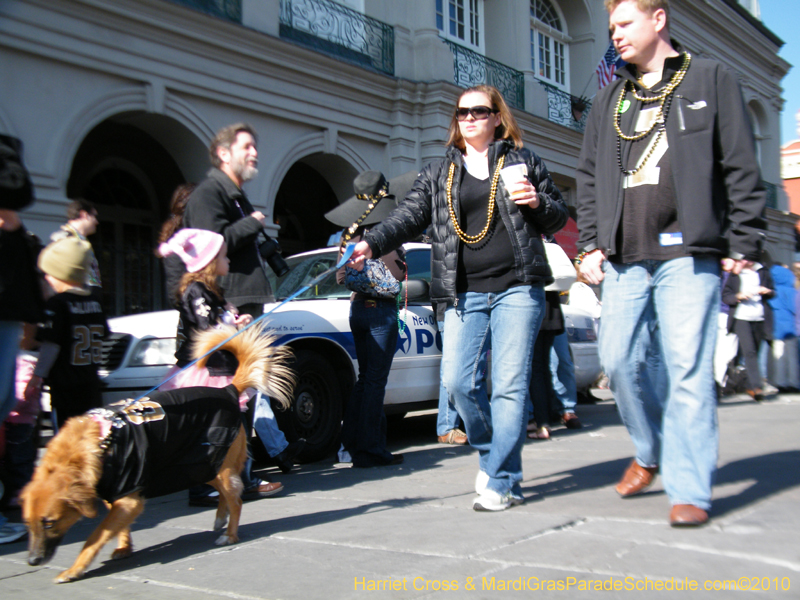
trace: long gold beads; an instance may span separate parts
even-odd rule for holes
[[[686,52],[681,66],[662,91],[653,97],[640,96],[632,82],[628,81],[622,86],[619,98],[614,107],[613,123],[617,134],[624,141],[638,141],[648,136],[656,126],[665,122],[665,102],[683,80],[691,62],[691,55]],[[658,113],[647,130],[630,136],[623,133],[620,127],[621,110],[627,91],[632,91],[634,98],[645,104],[659,102]]]
[[[505,156],[501,156],[498,161],[491,183],[491,187],[488,206],[486,225],[480,233],[474,236],[471,236],[464,233],[459,224],[455,213],[452,198],[452,189],[455,166],[453,162],[449,165],[446,194],[450,217],[456,233],[462,242],[472,244],[480,242],[487,234],[492,222],[495,205],[495,196],[500,175],[502,169],[504,164]]]

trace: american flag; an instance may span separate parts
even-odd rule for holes
[[[601,89],[611,82],[617,69],[623,66],[625,63],[618,54],[614,46],[613,42],[610,42],[606,51],[599,63],[596,69],[598,80],[599,89]]]

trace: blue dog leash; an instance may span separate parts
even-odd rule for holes
[[[355,243],[348,243],[343,252],[342,256],[336,264],[319,274],[307,284],[302,287],[271,309],[254,320],[249,324],[238,331],[200,357],[196,359],[135,399],[129,402],[134,403],[144,398],[175,377],[180,373],[191,367],[204,358],[212,354],[229,342],[234,338],[259,322],[276,310],[320,282],[332,272],[339,269],[345,265],[352,255],[355,247]]]

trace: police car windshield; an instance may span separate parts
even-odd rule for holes
[[[336,265],[337,259],[337,248],[331,248],[320,252],[297,255],[286,259],[290,269],[289,273],[279,278],[275,277],[274,273],[269,273],[270,281],[272,288],[275,292],[276,300],[283,300],[312,281],[322,273]],[[350,292],[342,285],[337,284],[335,270],[298,296],[296,300],[349,298]]]

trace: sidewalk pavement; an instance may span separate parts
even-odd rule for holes
[[[409,415],[390,431],[390,450],[406,454],[404,465],[359,471],[330,461],[303,466],[288,476],[271,469],[266,474],[285,483],[287,494],[244,504],[239,545],[223,548],[214,547],[213,509],[188,508],[185,493],[152,500],[132,531],[136,552],[126,560],[110,562],[113,543],[105,547],[82,581],[57,586],[51,582],[56,574],[71,564],[98,519],[83,521],[71,529],[50,565],[29,568],[23,543],[0,546],[0,597],[4,600],[51,598],[90,600],[145,598],[152,600],[397,598],[406,599],[535,597],[540,598],[800,598],[800,442],[800,395],[781,395],[757,404],[745,396],[727,397],[720,406],[721,450],[711,523],[699,529],[673,529],[666,523],[670,507],[659,481],[641,497],[620,499],[612,489],[632,457],[632,446],[611,400],[578,407],[584,430],[556,429],[551,441],[529,441],[523,449],[525,504],[500,513],[481,513],[471,510],[478,455],[470,448],[435,444],[435,415]],[[725,591],[703,591],[705,586],[725,587]]]

